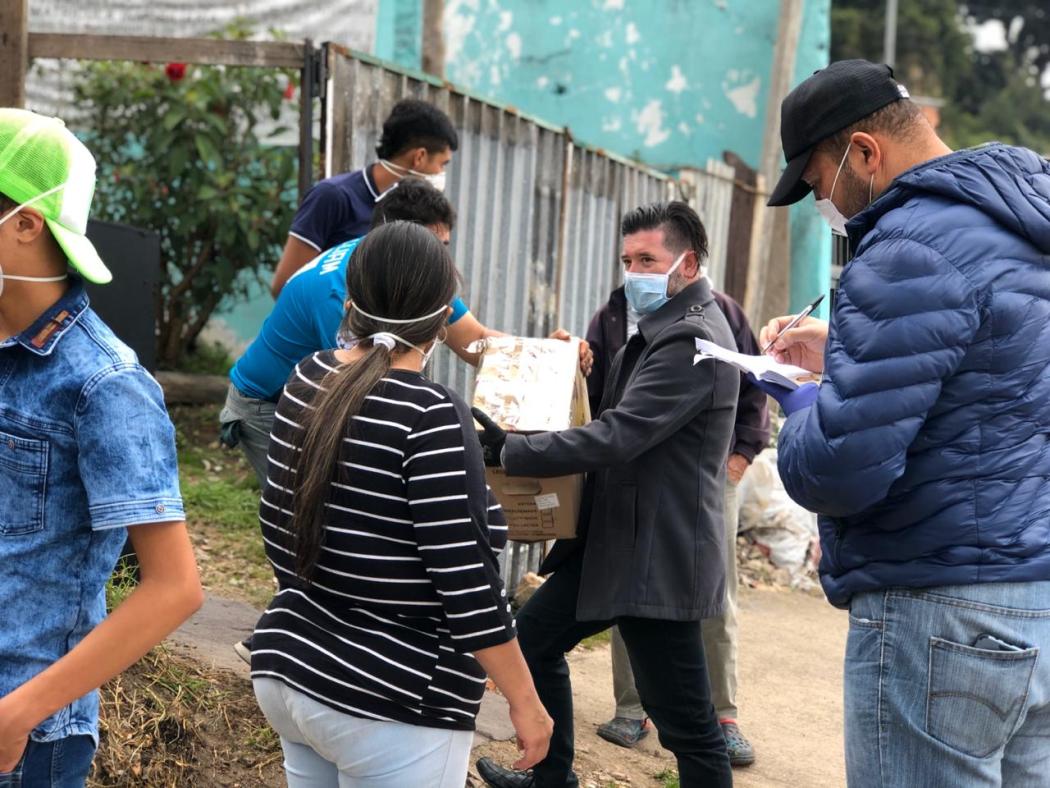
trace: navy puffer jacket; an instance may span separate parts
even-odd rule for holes
[[[847,224],[856,254],[843,273],[825,352],[825,374],[815,406],[791,415],[779,438],[779,469],[790,496],[803,506],[821,514],[821,580],[830,602],[844,607],[855,592],[891,587],[1050,580],[1050,191],[1050,164],[1029,150],[995,144],[935,159],[903,173],[874,203]]]

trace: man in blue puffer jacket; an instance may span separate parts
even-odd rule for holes
[[[813,319],[784,334],[773,347],[776,357],[825,374],[819,388],[774,392],[789,414],[779,437],[779,468],[787,490],[798,503],[821,514],[821,580],[830,602],[851,612],[845,664],[846,761],[850,786],[1046,786],[1050,780],[1050,655],[1050,616],[1050,163],[1029,150],[997,144],[951,153],[886,66],[845,60],[818,72],[793,90],[782,104],[782,135],[788,164],[769,204],[793,204],[813,190],[820,212],[848,235],[856,254],[843,273],[830,325]],[[762,331],[763,346],[791,319],[778,317]]]

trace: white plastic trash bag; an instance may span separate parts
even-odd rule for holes
[[[791,500],[784,488],[777,469],[777,454],[775,449],[768,449],[757,457],[742,479],[738,490],[740,532],[748,532],[757,544],[767,550],[774,565],[790,570],[793,574],[803,570],[813,542],[818,539],[816,516]]]

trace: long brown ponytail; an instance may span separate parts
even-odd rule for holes
[[[387,330],[422,348],[434,341],[447,319],[445,312],[410,323],[388,323],[368,317],[351,307],[344,317],[339,334],[360,338],[367,354],[355,363],[341,365],[325,377],[303,417],[304,436],[296,472],[287,474],[293,492],[293,524],[297,574],[308,581],[313,576],[323,545],[327,502],[332,482],[339,482],[348,469],[339,464],[340,451],[348,426],[354,431],[353,417],[361,411],[367,397],[390,369],[392,357],[416,351],[399,343],[393,351],[367,338]],[[398,320],[408,320],[433,313],[449,303],[454,294],[456,271],[447,250],[430,231],[410,222],[393,222],[371,231],[357,246],[347,267],[347,293],[350,301],[372,315]],[[291,387],[300,399],[313,393],[306,384]]]

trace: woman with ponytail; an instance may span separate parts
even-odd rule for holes
[[[393,222],[370,232],[359,245],[347,270],[347,311],[340,332],[359,339],[349,349],[319,352],[299,362],[278,403],[268,456],[268,477],[260,509],[262,531],[279,589],[254,631],[251,665],[255,692],[263,712],[281,738],[289,787],[460,788],[465,784],[475,719],[488,674],[507,698],[523,755],[516,767],[527,768],[545,757],[552,724],[537,696],[519,647],[495,555],[506,543],[506,521],[486,485],[481,452],[467,406],[454,392],[423,377],[423,368],[444,332],[457,274],[446,249],[427,229],[407,222]]]

